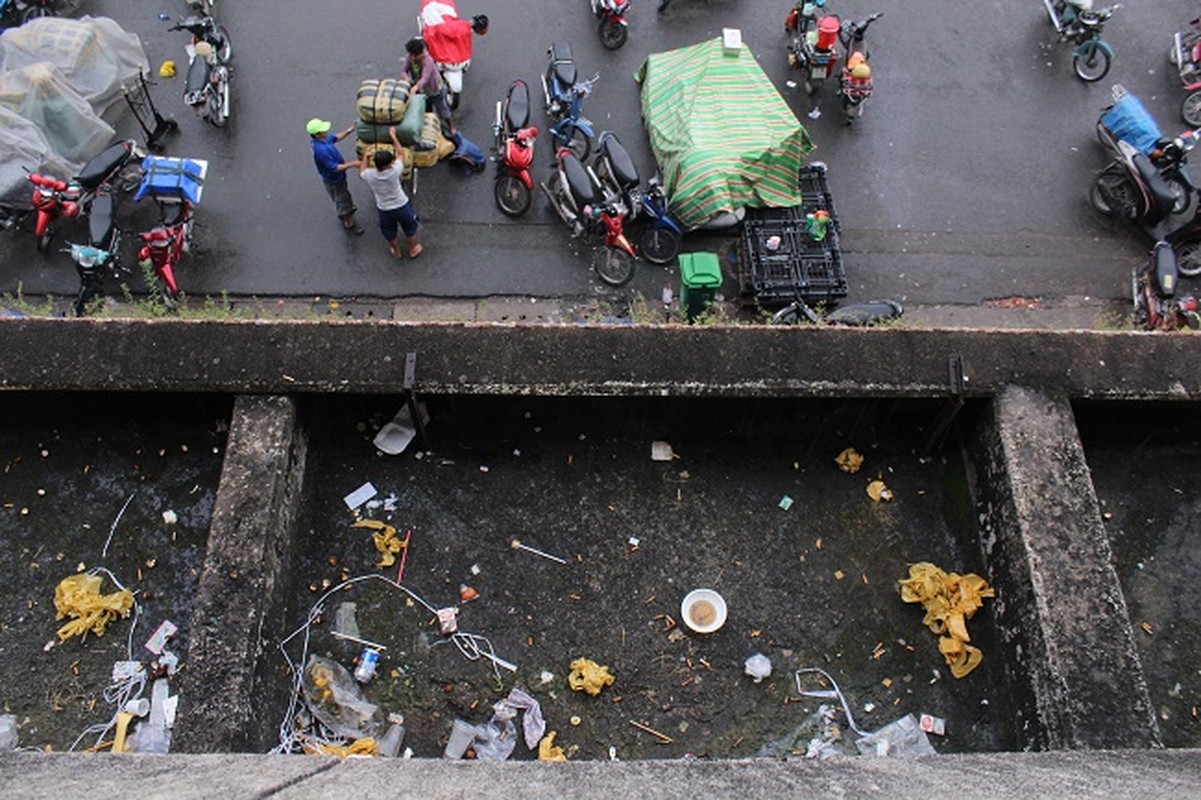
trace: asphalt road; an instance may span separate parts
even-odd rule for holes
[[[818,143],[813,159],[826,161],[841,220],[851,301],[886,296],[917,304],[970,304],[1017,295],[1078,303],[1126,296],[1130,269],[1149,247],[1140,236],[1102,221],[1087,205],[1090,178],[1106,161],[1092,131],[1116,81],[1138,94],[1167,131],[1183,129],[1177,110],[1184,93],[1166,56],[1173,32],[1197,12],[1186,0],[1127,0],[1107,26],[1106,37],[1117,53],[1109,78],[1089,86],[1073,77],[1068,45],[1057,45],[1040,0],[912,0],[902,5],[876,0],[831,0],[830,10],[854,17],[884,11],[869,33],[876,90],[860,123],[844,128],[831,87],[818,94],[818,119],[804,91],[790,89],[782,22],[790,4],[752,0],[676,0],[665,15],[656,15],[653,0],[635,0],[629,42],[616,53],[602,50],[586,0],[460,0],[460,14],[488,13],[492,29],[479,38],[457,123],[483,149],[490,147],[493,106],[516,76],[537,87],[549,44],[560,37],[572,42],[581,74],[602,73],[584,111],[600,129],[615,130],[645,174],[655,168],[640,121],[638,84],[631,77],[648,53],[691,44],[734,26]],[[284,4],[218,2],[216,15],[234,38],[233,120],[222,130],[196,120],[179,98],[183,78],[160,81],[154,92],[160,109],[180,120],[181,132],[167,143],[167,154],[209,159],[210,177],[197,217],[196,250],[177,273],[186,292],[197,295],[548,297],[658,295],[663,285],[679,282],[674,270],[642,264],[633,284],[618,293],[597,284],[584,257],[573,254],[566,231],[540,197],[525,218],[511,222],[494,207],[491,172],[466,177],[444,163],[421,173],[416,199],[426,251],[417,262],[394,262],[376,229],[369,190],[352,176],[352,187],[368,232],[357,239],[343,234],[313,167],[303,123],[314,115],[349,125],[360,80],[396,74],[404,40],[416,32],[417,0],[340,3],[294,0]],[[73,294],[78,283],[66,255],[40,256],[27,229],[0,237],[0,292]],[[157,14],[182,15],[184,0],[87,0],[81,13],[110,16],[141,37],[153,68],[168,57],[184,63],[183,41]],[[551,149],[545,136],[538,142],[536,181],[550,175]],[[684,249],[710,249],[714,241],[689,236]]]

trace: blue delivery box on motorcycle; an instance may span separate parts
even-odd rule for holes
[[[1160,129],[1154,119],[1134,94],[1126,93],[1119,99],[1101,116],[1100,122],[1112,135],[1115,139],[1128,142],[1141,152],[1148,154],[1154,150],[1162,136]]]
[[[202,193],[207,163],[201,160],[179,158],[148,156],[142,163],[143,177],[140,185],[134,196],[135,201],[147,196],[163,200],[184,200],[194,206],[199,203]]]

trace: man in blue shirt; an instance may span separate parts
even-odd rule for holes
[[[337,133],[330,133],[332,124],[328,121],[313,117],[305,126],[310,137],[315,165],[322,178],[327,192],[335,204],[337,214],[346,230],[360,236],[365,230],[354,220],[354,215],[357,210],[349,190],[345,170],[359,167],[359,161],[345,162],[336,145],[341,140],[355,131],[353,126]]]

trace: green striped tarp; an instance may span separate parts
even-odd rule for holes
[[[718,38],[680,49],[649,55],[634,77],[641,83],[641,109],[651,146],[659,166],[672,215],[687,229],[697,228],[716,216],[743,207],[787,207],[801,204],[796,178],[800,165],[814,147],[806,131],[744,44],[737,55],[725,55],[722,39]]]

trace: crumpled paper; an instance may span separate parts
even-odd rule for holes
[[[910,578],[898,581],[903,602],[921,602],[926,613],[923,622],[933,632],[940,635],[939,647],[954,677],[961,678],[970,673],[982,660],[982,651],[968,644],[970,638],[965,623],[983,606],[983,599],[995,597],[995,592],[979,575],[948,573],[927,561],[910,565]]]
[[[570,663],[571,671],[568,676],[568,683],[573,691],[584,691],[593,696],[598,696],[603,687],[611,685],[615,679],[607,666],[602,666],[589,659],[579,658]]]

